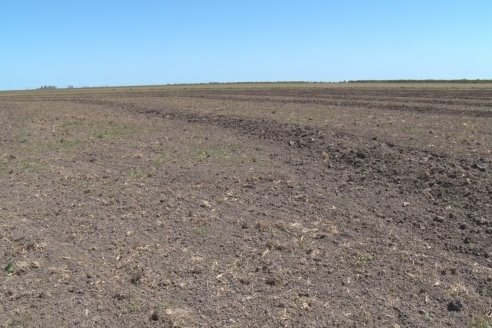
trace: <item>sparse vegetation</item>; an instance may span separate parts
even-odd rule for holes
[[[134,179],[140,179],[146,177],[147,175],[144,171],[140,170],[132,170],[131,172],[130,170],[129,176]]]
[[[157,167],[159,167],[165,163],[169,160],[169,156],[167,153],[163,152],[160,152],[156,154],[154,160],[154,165]]]
[[[20,160],[20,169],[27,172],[34,173],[41,173],[46,171],[50,168],[49,167],[47,163],[39,159],[33,158],[27,158],[29,159],[24,159]]]
[[[9,276],[13,275],[15,272],[15,270],[13,262],[9,262],[5,268],[4,270],[6,275]]]
[[[63,122],[57,125],[57,129],[64,131],[67,133],[72,134],[78,137],[80,141],[85,141],[88,139],[108,139],[124,137],[136,132],[138,130],[136,126],[131,126],[127,124],[118,123],[112,120],[99,122],[90,121],[86,119],[76,119]]]
[[[470,324],[470,328],[492,328],[492,318],[489,318],[485,316],[481,316],[473,319],[472,323]]]
[[[0,232],[4,264],[0,316],[3,326],[34,327],[77,325],[82,326],[182,326],[295,326],[442,327],[491,328],[488,310],[492,304],[487,296],[490,277],[490,226],[488,193],[491,183],[491,87],[484,84],[448,85],[386,84],[250,84],[32,91],[28,93],[0,93],[0,164]]]
[[[248,157],[245,154],[241,153],[241,146],[237,143],[235,144],[225,145],[221,146],[213,147],[206,149],[199,149],[194,152],[194,158],[200,162],[205,160],[209,158],[212,160],[225,161],[229,161],[236,162]]]
[[[195,157],[198,161],[202,161],[210,157],[210,155],[209,151],[205,150],[199,150],[198,152],[197,150]]]
[[[121,306],[121,310],[123,313],[124,314],[135,314],[140,312],[142,307],[140,303],[135,302],[127,301],[129,302],[124,302]]]
[[[0,156],[0,177],[8,172],[8,164],[9,162],[7,158],[4,157],[6,156],[2,156],[1,158]]]
[[[373,260],[373,257],[369,255],[359,255],[357,258],[357,263],[361,265],[365,265],[369,263]]]

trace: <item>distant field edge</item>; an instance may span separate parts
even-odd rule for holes
[[[0,95],[11,94],[37,93],[42,94],[72,93],[124,91],[147,91],[181,89],[251,89],[274,88],[348,88],[359,87],[392,88],[396,87],[403,88],[448,88],[457,89],[462,88],[466,89],[473,88],[492,88],[492,79],[474,79],[440,80],[436,79],[416,80],[410,80],[400,79],[398,80],[353,80],[333,82],[291,81],[267,82],[221,82],[169,84],[113,86],[77,87],[63,88],[37,89],[0,90]]]
[[[461,84],[459,83],[467,84],[471,83],[472,84],[492,84],[492,79],[448,79],[450,80],[442,79],[424,79],[420,80],[410,79],[396,79],[392,80],[350,80],[346,82],[351,84],[356,83],[373,83],[377,84],[384,83],[395,83],[399,84],[408,83],[418,83],[416,84],[425,83],[439,83]]]

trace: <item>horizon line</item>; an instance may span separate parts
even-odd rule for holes
[[[328,81],[289,80],[281,81],[245,81],[223,82],[214,81],[206,82],[175,83],[153,84],[118,85],[81,86],[77,86],[69,85],[61,87],[57,85],[43,85],[36,88],[14,89],[0,89],[0,92],[31,91],[48,91],[74,89],[93,89],[116,88],[134,88],[154,87],[177,86],[193,86],[216,85],[228,85],[251,84],[351,84],[360,83],[364,84],[377,83],[400,83],[404,84],[419,83],[462,83],[469,84],[492,83],[492,79],[475,79],[463,78],[461,79],[362,79],[350,80]]]

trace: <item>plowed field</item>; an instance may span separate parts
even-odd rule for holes
[[[1,243],[0,326],[9,327],[490,327],[492,323],[492,87],[488,85],[396,85],[254,84],[248,85],[190,86],[40,91],[0,93],[0,237]]]

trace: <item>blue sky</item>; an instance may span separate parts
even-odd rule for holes
[[[42,85],[75,86],[128,85],[205,82],[214,81],[283,81],[287,80],[332,81],[355,79],[492,78],[492,0],[411,0],[282,1],[188,0],[165,1],[143,0],[27,1],[17,0],[0,2],[0,89],[16,89],[35,88]]]

